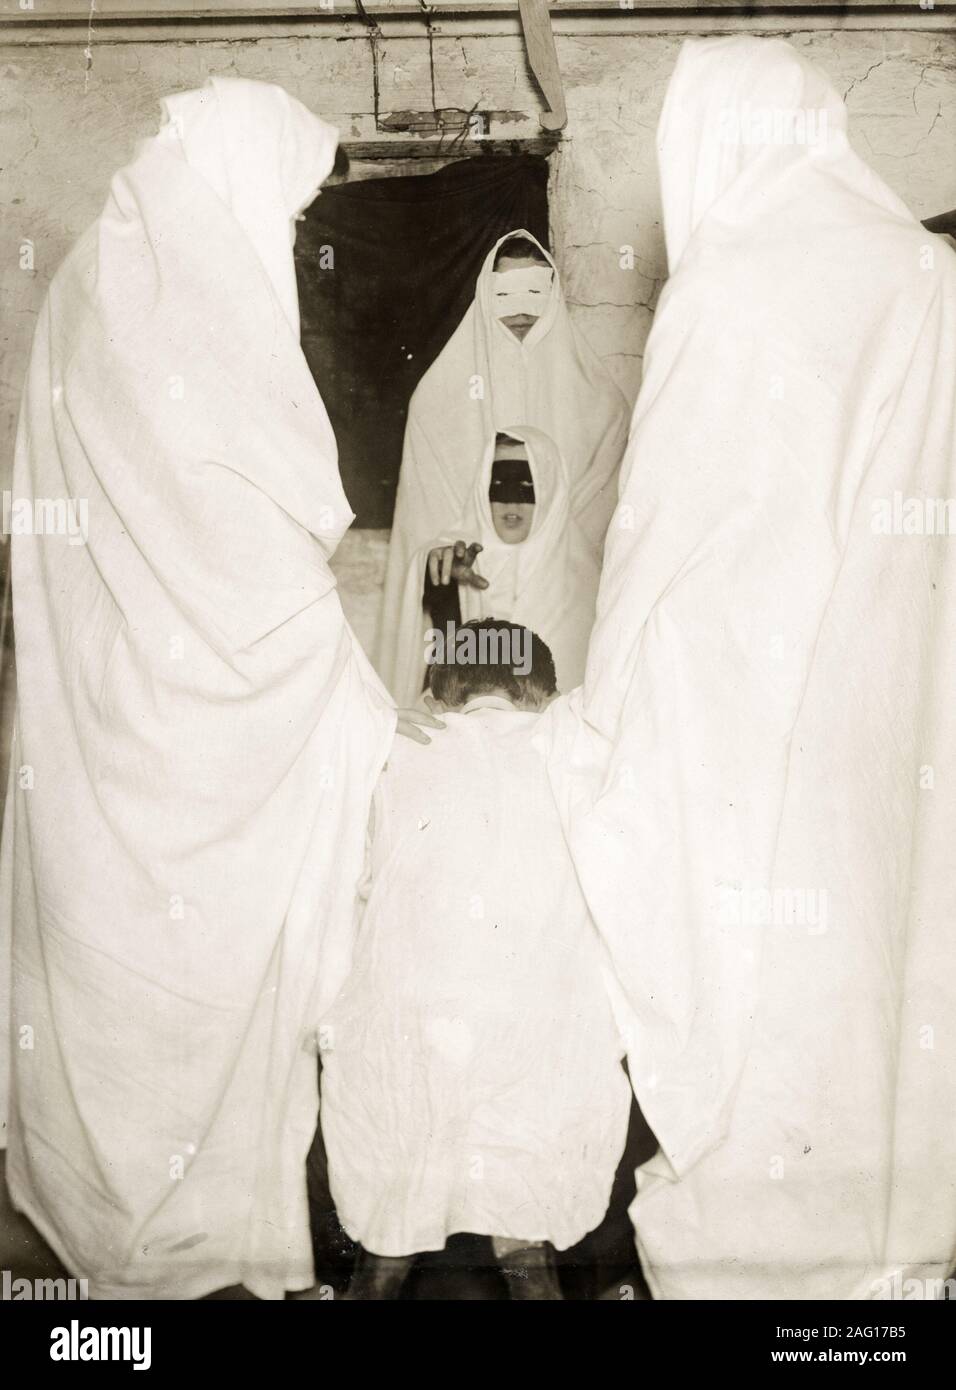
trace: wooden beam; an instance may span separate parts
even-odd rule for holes
[[[318,0],[285,0],[285,4],[239,4],[218,0],[188,5],[185,0],[97,0],[93,11],[88,0],[34,0],[34,10],[20,10],[18,0],[0,0],[0,44],[24,47],[86,43],[91,17],[93,44],[238,41],[286,37],[351,38],[367,32],[368,21],[373,19],[384,37],[417,37],[426,26],[434,37],[476,37],[522,34],[517,0],[364,0],[366,20],[361,19],[355,0],[330,0],[328,8]],[[727,33],[782,34],[855,30],[952,33],[956,24],[956,0],[933,0],[932,8],[922,8],[918,0],[884,0],[883,5],[864,0],[805,0],[796,4],[776,0],[759,0],[748,5],[722,0],[632,0],[551,0],[552,33],[563,37],[722,34]]]
[[[162,5],[144,0],[137,6],[121,0],[97,0],[92,17],[93,43],[248,40],[282,37],[350,37],[366,31],[368,19],[374,19],[384,36],[411,37],[420,34],[426,19],[433,36],[487,36],[522,32],[516,0],[433,0],[424,9],[425,0],[365,0],[366,22],[352,0],[334,0],[331,8],[289,0],[283,5],[187,5],[171,0]],[[800,5],[761,0],[748,6],[720,0],[633,0],[633,7],[604,0],[552,0],[551,9],[552,31],[562,36],[662,34],[783,33],[838,30],[899,31],[951,33],[956,25],[956,0],[933,0],[933,8],[921,9],[918,0],[888,0],[879,6],[866,0],[804,0]],[[92,13],[87,0],[36,0],[33,11],[20,11],[17,0],[0,0],[0,43],[21,46],[85,43]]]
[[[353,0],[273,0],[269,2],[225,0],[116,0],[66,0],[0,0],[0,24],[73,22],[87,24],[92,16],[93,26],[130,21],[276,20],[289,19],[339,20],[357,10]],[[725,11],[748,19],[759,13],[823,11],[918,11],[926,18],[936,11],[953,12],[953,0],[925,0],[926,8],[922,10],[918,0],[750,0],[630,0],[566,0],[553,0],[552,11],[557,14],[633,11],[640,13],[683,12],[690,15]],[[367,14],[378,16],[427,13],[433,17],[474,13],[515,13],[515,0],[433,0],[425,6],[417,0],[364,0]]]
[[[374,141],[368,140],[344,140],[340,143],[354,161],[461,159],[489,155],[509,155],[532,154],[547,157],[557,148],[558,138],[539,137],[526,139],[499,139],[491,138],[461,142],[433,139],[418,139],[413,141],[391,140]]]
[[[529,63],[546,101],[548,109],[540,113],[539,120],[543,129],[552,132],[561,131],[567,123],[567,111],[550,14],[548,0],[519,0],[519,8]]]

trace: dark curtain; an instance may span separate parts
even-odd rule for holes
[[[457,327],[473,296],[476,279],[488,250],[505,232],[523,227],[548,246],[547,164],[543,156],[488,156],[460,160],[432,174],[381,178],[334,186],[322,192],[299,227],[296,248],[303,349],[326,405],[338,442],[342,478],[358,527],[387,527],[391,524],[408,400],[418,381]]]

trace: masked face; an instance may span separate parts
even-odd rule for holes
[[[533,521],[535,505],[535,492],[525,445],[521,443],[509,444],[501,442],[496,447],[489,491],[490,508],[496,535],[507,544],[517,544],[525,540],[530,533]]]
[[[539,317],[543,314],[549,302],[553,277],[552,268],[529,256],[515,256],[501,255],[492,274],[492,298],[494,314],[519,340],[523,340]]]

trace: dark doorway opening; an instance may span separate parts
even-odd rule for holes
[[[359,528],[387,528],[391,525],[408,401],[418,381],[452,335],[473,297],[475,282],[488,249],[506,232],[523,227],[548,246],[547,159],[540,155],[487,155],[459,160],[428,174],[414,173],[352,181],[323,190],[298,229],[296,252],[303,349],[326,405],[338,443],[341,477]]]

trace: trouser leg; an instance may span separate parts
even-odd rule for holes
[[[386,1257],[377,1255],[362,1249],[359,1254],[345,1299],[351,1301],[384,1300],[397,1298],[416,1256]]]
[[[558,1278],[554,1247],[548,1242],[527,1242],[500,1237],[493,1237],[493,1247],[496,1258],[508,1285],[510,1298],[517,1300],[552,1301],[563,1299]]]

